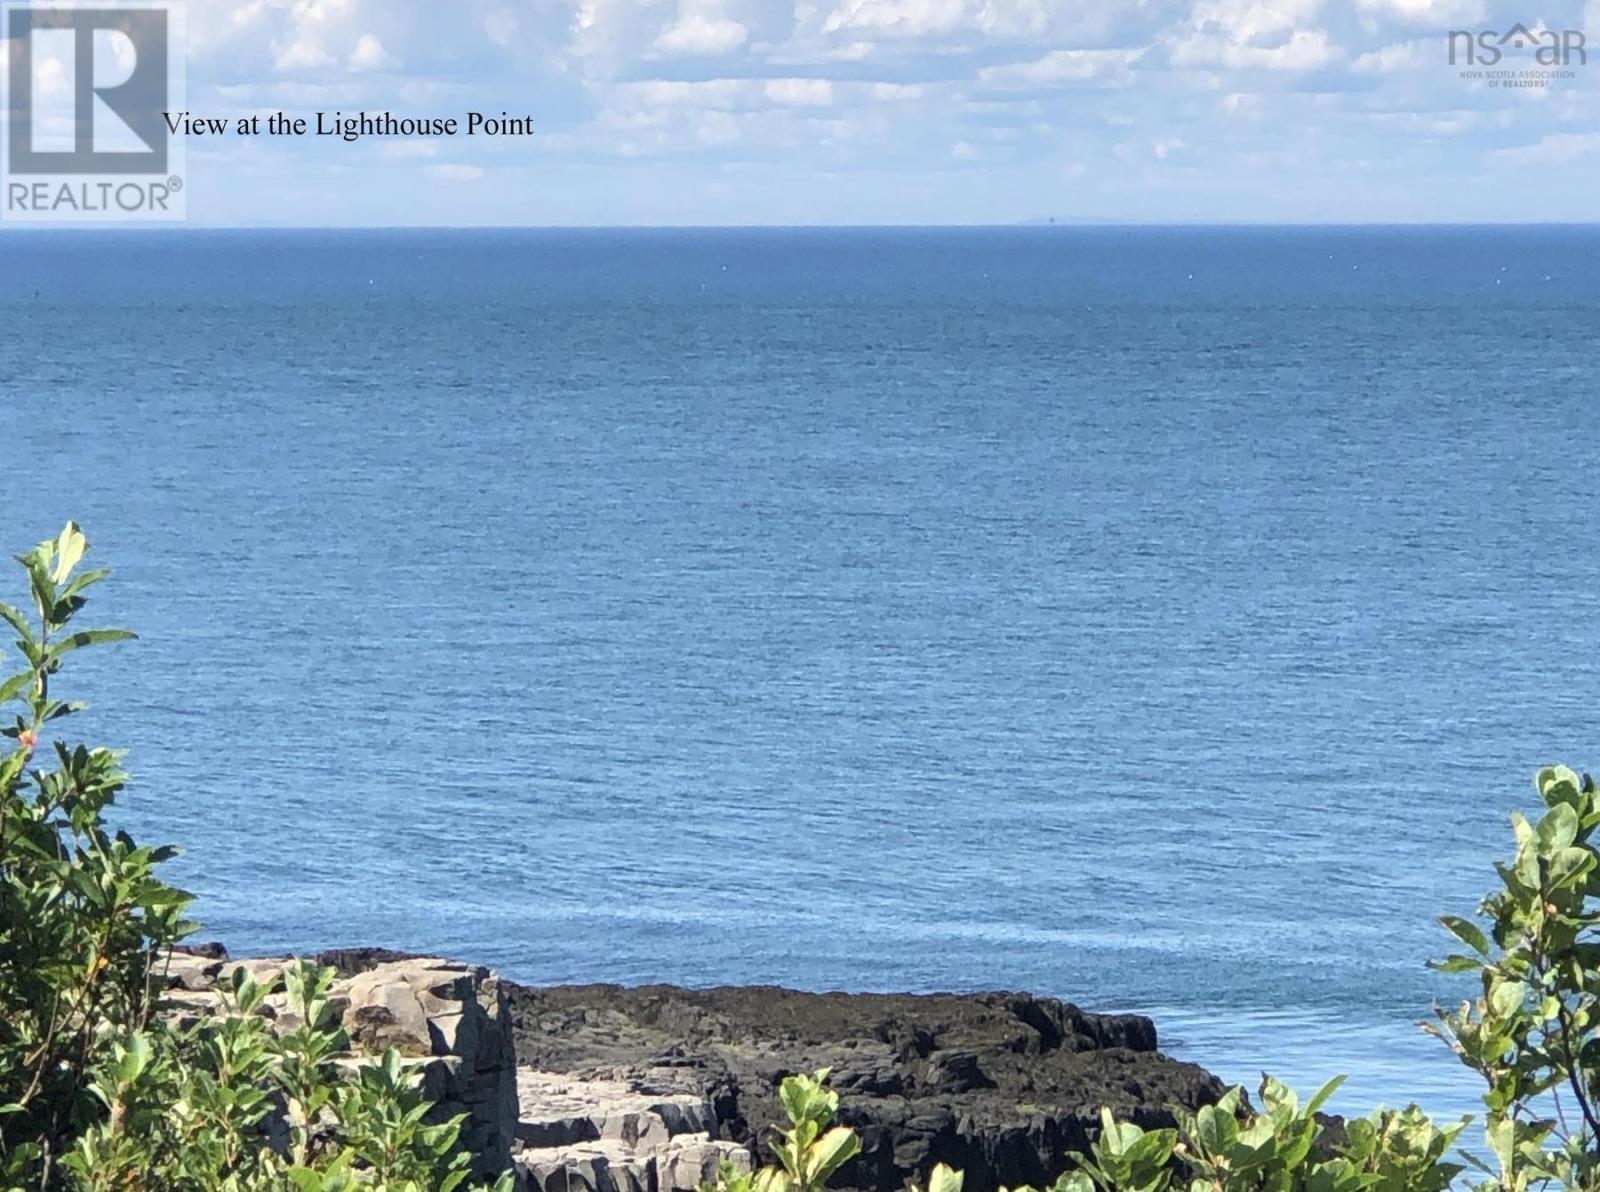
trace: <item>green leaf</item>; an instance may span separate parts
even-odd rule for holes
[[[134,1033],[129,1039],[125,1047],[119,1050],[117,1069],[119,1078],[125,1084],[132,1084],[142,1075],[151,1058],[151,1049],[148,1037],[141,1033]]]
[[[1482,930],[1466,919],[1452,915],[1439,916],[1438,922],[1464,943],[1482,956],[1487,957],[1491,954],[1490,944]]]
[[[1527,986],[1519,981],[1498,981],[1490,988],[1488,1000],[1490,1006],[1496,1015],[1502,1018],[1509,1018],[1521,1010],[1527,998]]]
[[[932,1170],[928,1179],[926,1192],[962,1192],[964,1177],[962,1172],[953,1169],[940,1162]]]
[[[1170,1159],[1175,1139],[1170,1131],[1152,1130],[1144,1134],[1125,1149],[1124,1156],[1133,1172],[1138,1173],[1142,1170],[1164,1167]]]
[[[1196,1118],[1196,1139],[1206,1153],[1214,1155],[1221,1154],[1230,1146],[1237,1136],[1238,1131],[1237,1124],[1231,1114],[1220,1110],[1217,1106],[1206,1106],[1199,1111]]]
[[[25,672],[11,677],[0,684],[0,705],[11,702],[30,686],[35,676],[31,673]]]
[[[47,658],[53,661],[64,655],[87,646],[112,643],[137,639],[137,635],[124,629],[80,631],[60,640],[47,651]]]
[[[1566,803],[1554,805],[1540,820],[1535,830],[1535,834],[1541,855],[1548,857],[1560,850],[1570,847],[1576,838],[1579,827],[1578,816],[1573,807]]]
[[[1535,783],[1541,797],[1547,802],[1577,794],[1580,789],[1580,779],[1577,773],[1565,766],[1554,766],[1541,769],[1536,776]]]
[[[1509,1174],[1513,1169],[1513,1156],[1516,1124],[1512,1119],[1501,1117],[1491,1117],[1485,1124],[1485,1139],[1499,1164],[1502,1172]]]
[[[56,567],[51,579],[56,584],[62,583],[82,559],[89,545],[77,523],[69,521],[55,543]]]
[[[1345,1081],[1347,1076],[1338,1075],[1326,1082],[1312,1097],[1305,1107],[1304,1113],[1306,1117],[1311,1117],[1325,1104]]]
[[[35,641],[31,626],[23,613],[12,605],[0,603],[0,618],[7,622],[25,641],[31,644]]]
[[[860,1142],[854,1131],[843,1126],[833,1128],[816,1140],[812,1147],[812,1178],[819,1183],[825,1182],[845,1163],[859,1152]],[[960,1192],[958,1182],[956,1192]]]
[[[56,588],[50,577],[48,565],[49,552],[53,549],[53,543],[43,543],[25,555],[16,556],[28,574],[35,606],[41,617],[46,616],[56,601]]]
[[[111,574],[109,570],[104,568],[82,573],[73,579],[71,583],[59,593],[58,601],[65,601],[70,600],[88,588],[106,579]]]
[[[1558,889],[1575,884],[1580,879],[1585,877],[1595,864],[1595,855],[1585,847],[1564,847],[1554,851],[1550,859],[1550,875],[1552,885]]]

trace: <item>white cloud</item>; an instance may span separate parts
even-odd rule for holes
[[[747,29],[737,21],[695,13],[684,15],[656,38],[655,47],[663,53],[705,56],[724,54],[738,48],[747,41]]]
[[[823,61],[861,62],[871,58],[877,51],[877,44],[867,41],[852,41],[836,44],[817,52],[816,57]]]
[[[1352,71],[1362,74],[1388,74],[1436,69],[1440,66],[1441,55],[1439,42],[1411,41],[1386,46],[1357,56],[1351,64]]]
[[[1544,165],[1565,163],[1600,153],[1600,132],[1581,133],[1557,133],[1546,135],[1536,143],[1497,151],[1494,155],[1501,160],[1519,165]]]
[[[1458,25],[1476,24],[1486,19],[1487,7],[1483,0],[1358,0],[1358,7],[1365,12],[1396,19],[1410,24],[1436,27],[1441,29]]]
[[[312,40],[297,38],[290,41],[276,51],[274,61],[275,69],[281,72],[287,72],[325,67],[333,64],[334,59]]]
[[[327,44],[338,35],[340,25],[347,16],[353,0],[296,0],[289,10],[291,30],[285,39],[274,42],[275,68],[283,72],[331,66],[337,60]]]
[[[1190,15],[1189,28],[1170,38],[1171,61],[1176,65],[1291,71],[1303,71],[1326,67],[1346,57],[1325,29],[1311,27],[1321,14],[1322,0],[1198,0]]]
[[[369,71],[392,70],[398,68],[399,64],[385,49],[382,43],[376,35],[369,33],[361,36],[348,57],[347,66],[353,71],[361,72]]]
[[[1295,30],[1277,44],[1254,44],[1214,35],[1201,35],[1188,38],[1174,47],[1171,60],[1179,66],[1213,66],[1234,69],[1261,69],[1287,71],[1304,71],[1326,67],[1341,60],[1345,55],[1324,30]]]
[[[656,43],[677,15],[670,8],[653,0],[576,0],[563,56],[585,76],[616,76],[625,74],[657,49]]]
[[[781,106],[801,107],[826,106],[833,102],[833,91],[831,83],[824,79],[787,78],[770,80],[765,83],[764,93],[769,100]]]
[[[1107,86],[1126,86],[1131,80],[1130,66],[1142,55],[1142,50],[1057,50],[1030,62],[983,68],[978,72],[980,81],[1001,86],[1046,87],[1053,85],[1095,83]]]
[[[133,72],[137,58],[137,50],[128,35],[120,31],[96,30],[93,39],[94,68],[97,85],[103,80],[107,85],[114,85],[127,80]]]
[[[1009,39],[1044,35],[1052,25],[1052,5],[1045,0],[844,0],[823,19],[822,32],[852,31],[892,38],[926,38],[962,31]]]
[[[715,79],[700,81],[655,80],[617,85],[611,95],[626,108],[647,110],[678,107],[710,109],[735,109],[747,107],[756,90],[749,80]]]
[[[65,95],[68,91],[68,74],[63,59],[53,54],[39,56],[34,60],[32,81],[37,93],[42,96],[55,97]],[[6,45],[5,41],[0,41],[0,48]]]

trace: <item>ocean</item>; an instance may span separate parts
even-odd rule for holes
[[[182,843],[172,876],[198,895],[197,916],[237,954],[369,944],[462,956],[527,982],[773,983],[849,990],[1024,989],[1156,1018],[1165,1050],[1253,1086],[1264,1069],[1305,1087],[1348,1072],[1336,1109],[1418,1101],[1441,1115],[1476,1110],[1477,1087],[1416,1021],[1464,990],[1424,966],[1450,949],[1434,915],[1472,912],[1540,764],[1595,762],[1600,620],[1593,462],[1600,419],[1593,337],[1600,320],[1600,228],[1018,228],[1014,229],[14,233],[0,234],[0,499],[8,551],[79,520],[114,573],[85,622],[137,629],[138,644],[77,655],[59,683],[94,704],[77,731],[131,751],[119,821],[142,839]]]

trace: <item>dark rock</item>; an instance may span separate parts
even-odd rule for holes
[[[838,1187],[894,1192],[939,1161],[966,1171],[966,1192],[985,1192],[997,1186],[1049,1182],[1097,1135],[1101,1105],[1146,1127],[1172,1125],[1172,1105],[1193,1111],[1224,1093],[1223,1083],[1201,1069],[1160,1055],[1155,1026],[1142,1016],[1098,1016],[1054,999],[1007,993],[948,995],[809,994],[763,986],[695,991],[659,986],[629,989],[605,985],[530,990],[507,983],[518,1063],[544,1072],[663,1079],[709,1099],[720,1139],[757,1143],[762,1162],[772,1159],[765,1140],[781,1116],[775,1093],[784,1076],[830,1066],[832,1086],[841,1094],[840,1120],[860,1132],[863,1151],[834,1181]]]
[[[960,1093],[996,1087],[995,1082],[989,1079],[981,1069],[977,1055],[968,1051],[938,1051],[930,1056],[924,1080],[926,1087],[932,1091],[952,1093]]]
[[[200,959],[225,961],[229,959],[229,954],[225,946],[221,942],[212,941],[194,944],[174,945],[171,950],[175,953]]]
[[[334,968],[339,978],[349,978],[375,969],[382,965],[415,958],[416,954],[381,948],[340,948],[319,952],[311,958],[314,963]]]

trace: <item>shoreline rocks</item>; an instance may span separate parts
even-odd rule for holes
[[[1057,999],[1009,993],[911,995],[808,993],[772,987],[681,988],[598,985],[531,988],[500,979],[488,969],[374,949],[326,951],[313,958],[339,971],[333,995],[354,1043],[364,1051],[391,1046],[428,1061],[424,1085],[444,1116],[466,1113],[463,1139],[481,1176],[512,1168],[530,1192],[692,1192],[727,1162],[742,1170],[771,1161],[769,1128],[783,1119],[775,1095],[784,1076],[826,1067],[840,1096],[839,1121],[859,1131],[863,1150],[833,1181],[834,1188],[895,1192],[939,1161],[964,1170],[968,1192],[1053,1180],[1098,1133],[1100,1106],[1146,1127],[1172,1125],[1171,1105],[1193,1110],[1219,1099],[1226,1087],[1204,1069],[1160,1055],[1155,1025],[1139,1015],[1094,1015]],[[169,996],[175,1012],[201,1008],[234,962],[269,977],[284,960],[228,962],[215,954],[175,956]]]
[[[784,1076],[827,1067],[840,1098],[839,1120],[860,1132],[863,1150],[834,1180],[835,1187],[895,1192],[939,1161],[964,1170],[970,1192],[1053,1180],[1098,1132],[1101,1105],[1145,1127],[1171,1125],[1171,1104],[1192,1110],[1219,1099],[1226,1087],[1205,1070],[1161,1056],[1154,1024],[1143,1016],[1097,1016],[1055,999],[1008,993],[952,995],[813,994],[763,986],[692,990],[664,986],[628,989],[606,985],[530,989],[507,982],[519,1064],[575,1079],[633,1079],[659,1091],[706,1098],[715,1119],[714,1139],[750,1146],[759,1164],[771,1161],[768,1127],[782,1119],[775,1092]]]

